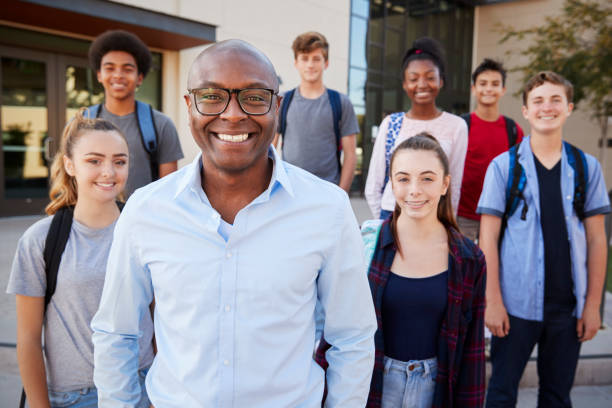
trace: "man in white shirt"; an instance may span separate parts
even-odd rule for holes
[[[202,152],[193,163],[133,194],[118,222],[108,264],[107,276],[99,310],[92,323],[95,352],[94,380],[98,389],[100,407],[133,407],[138,400],[137,356],[138,320],[155,297],[155,331],[158,351],[145,383],[152,403],[159,407],[320,407],[326,374],[312,359],[315,337],[315,305],[325,312],[324,335],[329,344],[326,407],[365,407],[374,359],[373,335],[377,327],[365,272],[364,253],[357,224],[345,191],[279,159],[271,145],[280,103],[276,72],[266,56],[245,42],[230,40],[213,45],[198,56],[189,73],[187,103],[192,135]]]

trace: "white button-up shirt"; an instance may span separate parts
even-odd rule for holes
[[[154,323],[158,352],[146,380],[147,391],[153,404],[159,407],[320,407],[324,387],[324,372],[312,359],[315,340],[315,305],[325,312],[324,332],[326,340],[334,346],[327,353],[328,406],[364,407],[367,399],[374,359],[373,337],[376,323],[370,291],[364,271],[364,251],[357,223],[346,194],[339,188],[280,160],[272,147],[269,153],[275,164],[269,188],[238,213],[226,241],[220,233],[220,215],[210,204],[201,186],[201,155],[191,164],[156,182],[136,191],[129,200],[117,224],[108,263],[107,275],[99,310],[92,322],[95,357],[94,377],[101,407],[134,407],[140,394],[137,376],[139,321],[155,297]]]

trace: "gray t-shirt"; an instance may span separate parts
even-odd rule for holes
[[[122,116],[115,115],[107,111],[102,104],[99,116],[110,121],[118,127],[127,138],[130,158],[129,163],[129,174],[124,193],[127,198],[137,189],[153,181],[151,171],[149,155],[144,147],[138,125],[135,112]],[[176,161],[183,158],[183,154],[176,129],[172,121],[165,115],[157,110],[153,110],[153,118],[157,132],[158,142],[158,152],[160,164]]]
[[[93,373],[94,368],[92,334],[90,323],[98,308],[103,287],[107,260],[112,240],[115,223],[103,229],[93,229],[73,220],[69,238],[59,266],[56,290],[47,308],[44,324],[44,341],[48,388],[52,391],[63,392],[94,386]],[[53,217],[47,217],[33,224],[24,234],[19,241],[8,283],[7,293],[44,298],[46,287],[46,280],[43,255],[46,237]],[[146,313],[141,322],[142,335],[139,342],[140,350],[140,360],[139,369],[150,366],[154,358],[151,344],[153,329],[150,313]]]
[[[325,180],[338,184],[340,177],[337,158],[337,146],[334,128],[333,114],[327,91],[318,98],[314,99],[308,99],[301,96],[298,86],[294,94],[287,113],[287,119],[285,133],[283,137],[283,160],[288,162],[308,171]],[[346,95],[340,94],[342,113],[340,124],[340,136],[348,136],[359,132],[359,127],[352,104]]]

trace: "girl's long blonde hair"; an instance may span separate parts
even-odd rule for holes
[[[73,150],[75,145],[81,136],[87,131],[97,131],[116,132],[122,136],[125,140],[124,136],[116,126],[107,120],[98,118],[92,119],[84,117],[85,108],[81,108],[70,122],[64,129],[60,143],[60,147],[55,155],[51,168],[51,186],[49,194],[51,202],[46,206],[45,210],[48,215],[53,215],[62,207],[75,205],[78,197],[77,186],[75,178],[67,173],[64,166],[63,156],[73,159]]]

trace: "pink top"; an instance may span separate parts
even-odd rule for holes
[[[467,133],[467,126],[464,120],[460,117],[444,111],[439,117],[431,120],[417,120],[408,118],[404,116],[399,134],[395,142],[394,147],[410,137],[425,131],[429,133],[437,139],[449,160],[451,183],[451,196],[453,209],[456,215],[459,201],[461,184],[468,142]],[[385,187],[383,192],[381,193],[385,177],[385,145],[390,119],[388,115],[380,125],[374,145],[365,188],[365,197],[375,218],[379,218],[381,209],[393,211],[395,204],[395,199],[389,182]]]

